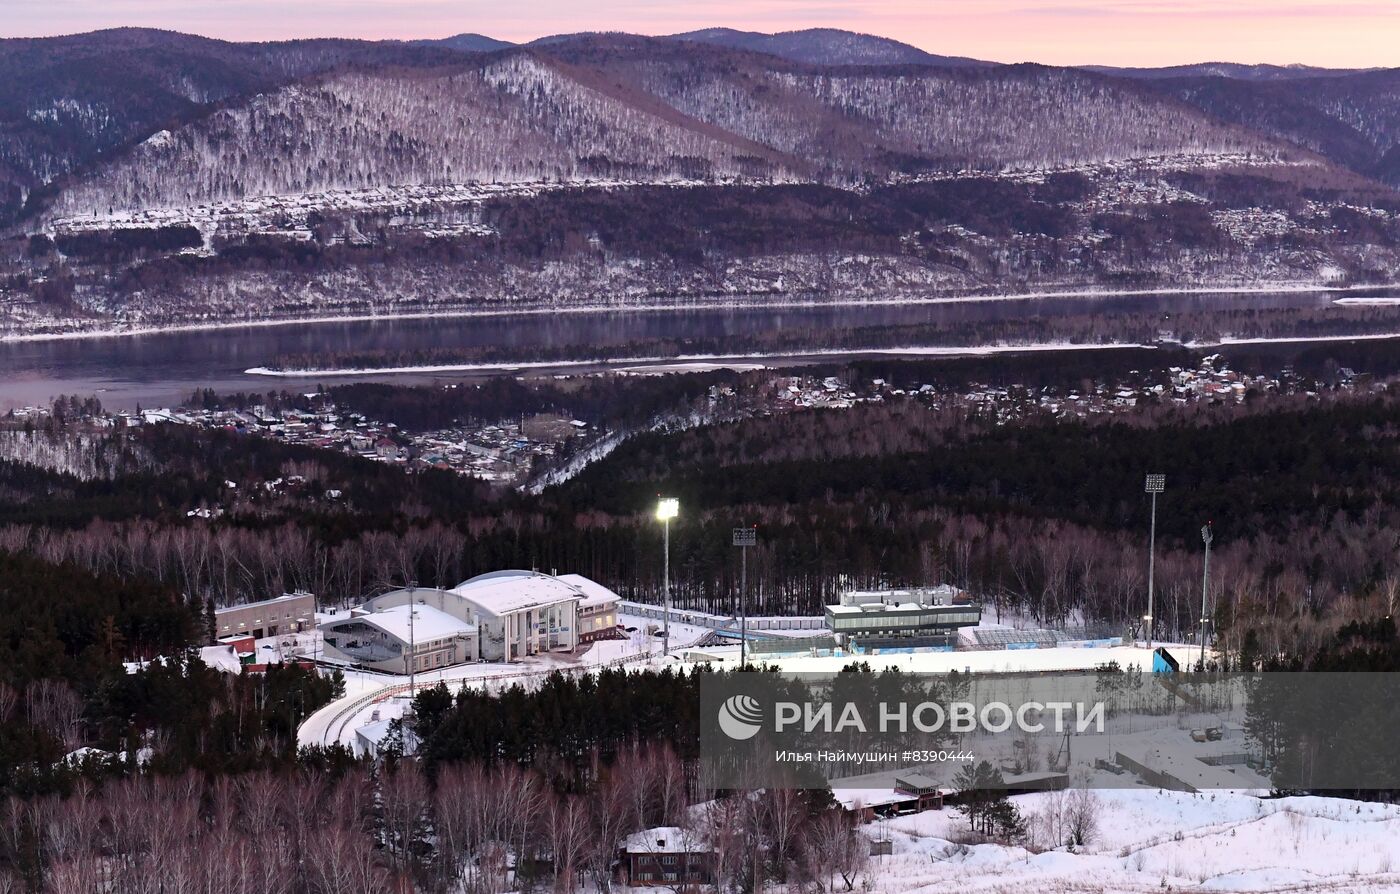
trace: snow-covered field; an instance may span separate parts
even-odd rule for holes
[[[1194,795],[1146,788],[1096,793],[1102,804],[1097,837],[1077,854],[1061,849],[1035,854],[1024,848],[987,844],[961,845],[967,821],[953,809],[929,812],[864,827],[873,838],[890,837],[894,854],[872,858],[869,892],[1082,892],[1089,894],[1177,891],[1279,892],[1283,891],[1400,892],[1400,807],[1312,797],[1261,800],[1244,793],[1222,792]],[[1052,795],[1036,794],[1012,798],[1024,816],[1032,817],[1045,810]]]
[[[1142,646],[1095,647],[1063,647],[1033,649],[930,652],[878,655],[810,656],[806,655],[766,657],[762,660],[786,672],[824,674],[838,673],[853,661],[868,663],[874,671],[892,668],[913,673],[948,673],[953,671],[989,674],[1003,673],[1090,670],[1114,661],[1122,669],[1151,670],[1153,650]],[[726,646],[707,650],[722,661],[738,664],[739,652],[738,646]],[[1183,644],[1159,643],[1184,662],[1194,647]]]

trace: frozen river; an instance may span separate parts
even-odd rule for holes
[[[1337,299],[1334,293],[1282,292],[1268,293],[1164,294],[770,308],[732,308],[506,315],[321,322],[120,336],[0,342],[0,409],[46,403],[59,394],[96,394],[109,409],[174,405],[202,387],[222,392],[315,388],[315,380],[278,380],[246,374],[249,368],[271,365],[281,356],[486,346],[521,349],[523,360],[533,348],[618,345],[620,356],[632,356],[623,346],[631,342],[682,337],[714,339],[770,333],[799,334],[820,348],[825,331],[863,326],[948,325],[1092,313],[1159,312],[1165,315],[1242,307],[1324,307]],[[400,382],[463,378],[459,373],[393,375]],[[382,374],[359,377],[365,379],[388,378]]]

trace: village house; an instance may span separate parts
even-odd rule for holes
[[[714,873],[714,854],[710,847],[695,833],[679,827],[657,827],[633,834],[626,839],[621,850],[619,872],[622,881],[629,886],[638,887],[660,886],[674,889],[695,888],[712,884]]]

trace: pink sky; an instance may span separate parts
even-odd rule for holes
[[[157,27],[238,40],[326,36],[373,38],[441,37],[467,30],[518,42],[547,34],[587,30],[621,30],[649,35],[723,25],[748,30],[777,31],[811,27],[836,27],[884,35],[939,53],[1010,62],[1035,61],[1056,64],[1160,65],[1204,61],[1299,63],[1340,67],[1400,66],[1400,0],[1104,0],[1094,3],[1077,0],[718,0],[709,3],[674,0],[220,0],[3,0],[0,36],[41,36],[127,25]]]

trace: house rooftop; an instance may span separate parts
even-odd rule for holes
[[[936,788],[943,784],[941,781],[923,773],[901,773],[896,778],[896,782],[921,788]]]
[[[700,836],[680,827],[657,827],[632,834],[624,841],[623,848],[627,853],[654,854],[681,854],[706,852],[708,848]]]

